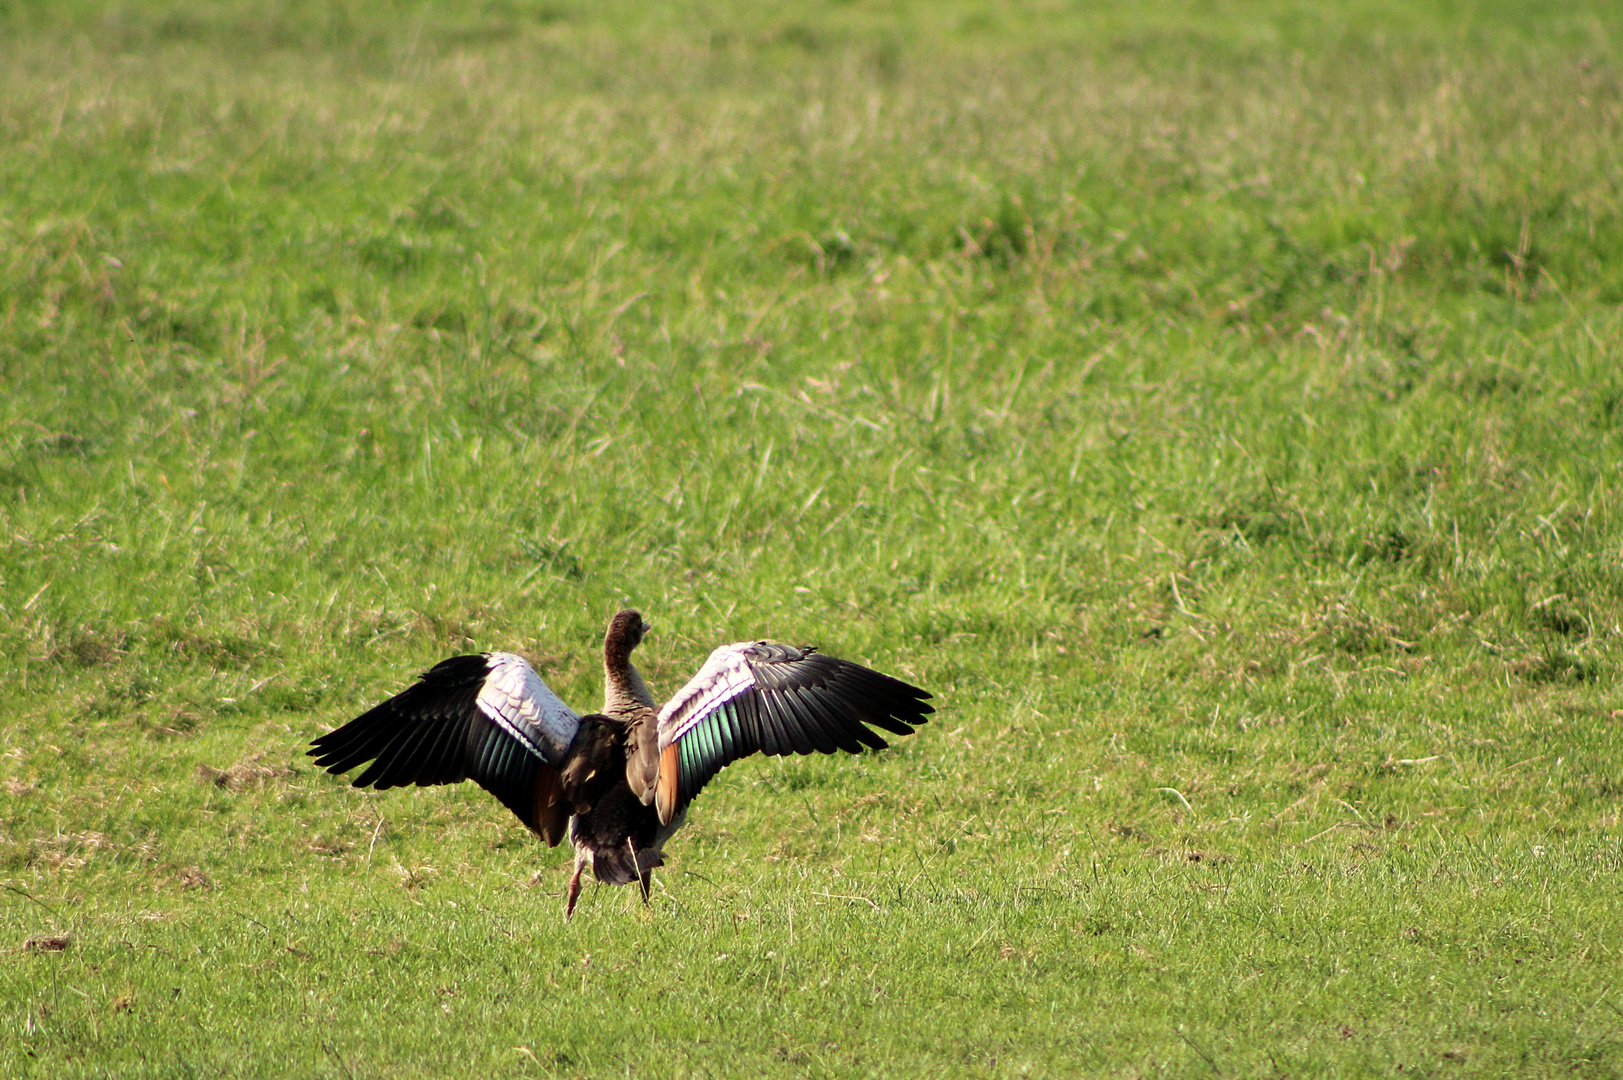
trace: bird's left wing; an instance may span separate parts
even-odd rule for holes
[[[525,659],[506,652],[452,657],[423,674],[417,683],[341,727],[313,740],[310,752],[318,765],[337,775],[368,761],[372,764],[353,780],[354,786],[383,789],[412,784],[427,786],[475,780],[550,844],[559,843],[569,814],[558,771],[580,726],[580,717],[555,695]]]
[[[934,709],[926,703],[930,693],[863,666],[819,653],[815,649],[756,640],[716,648],[698,673],[662,709],[658,718],[659,774],[654,795],[661,823],[668,823],[724,765],[759,751],[769,755],[850,752],[888,746],[867,724],[900,735],[910,734]]]

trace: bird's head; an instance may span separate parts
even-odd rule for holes
[[[632,651],[642,642],[650,627],[637,609],[625,609],[616,613],[609,622],[605,637],[605,654],[611,660],[628,660]]]

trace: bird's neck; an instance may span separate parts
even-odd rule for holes
[[[627,719],[644,709],[654,709],[656,704],[640,673],[627,656],[616,656],[611,654],[605,656],[605,701],[603,712],[610,716]]]

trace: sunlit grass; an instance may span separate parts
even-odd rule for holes
[[[200,2],[3,8],[0,18],[0,938],[0,1067],[6,1075],[1149,1075],[1616,1075],[1620,752],[1619,302],[1623,300],[1616,5],[1004,5],[276,4]],[[566,853],[545,849],[474,787],[363,794],[308,768],[304,745],[456,650],[520,649],[577,708],[598,699],[601,624],[624,601],[652,618],[644,671],[669,694],[716,644],[761,634],[821,645],[932,689],[942,713],[884,755],[734,765],[697,802],[646,915],[632,890],[589,890],[574,921],[560,918]]]

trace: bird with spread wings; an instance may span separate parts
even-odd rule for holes
[[[605,700],[602,712],[581,716],[559,699],[524,658],[500,652],[452,657],[432,667],[411,687],[311,743],[316,764],[338,775],[370,762],[352,784],[379,789],[476,781],[552,847],[568,836],[577,854],[567,890],[566,919],[575,908],[585,867],[606,884],[638,883],[646,903],[653,869],[663,864],[663,844],[684,822],[689,804],[721,767],[757,752],[774,755],[882,749],[888,745],[872,728],[906,736],[933,711],[927,691],[871,669],[806,648],[765,641],[738,642],[715,649],[692,679],[661,706],[630,659],[649,629],[640,612],[627,609],[611,618],[604,638]]]

